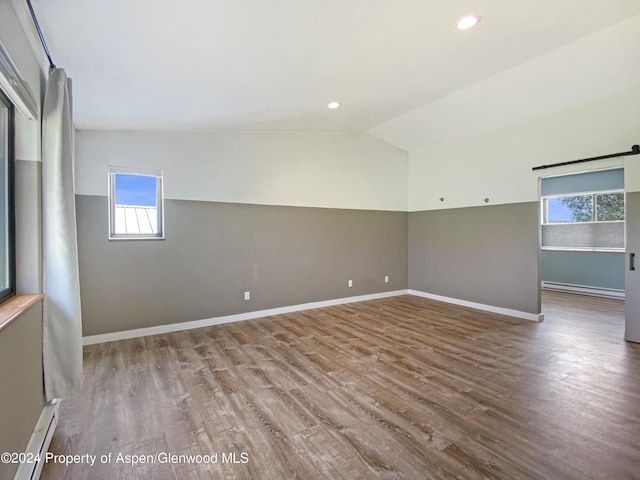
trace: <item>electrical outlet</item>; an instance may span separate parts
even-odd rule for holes
[[[352,287],[353,286],[353,282],[352,280],[348,280],[348,287]]]
[[[244,294],[244,300],[250,300],[250,291],[245,291]]]
[[[384,277],[384,281],[385,283],[389,283],[389,277],[388,275]]]

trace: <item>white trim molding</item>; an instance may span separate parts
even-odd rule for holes
[[[387,292],[342,298],[263,310],[230,315],[180,323],[170,324],[111,333],[83,337],[83,345],[87,345],[127,339],[186,330],[223,324],[300,311],[357,302],[409,294],[409,290],[397,290]]]
[[[0,42],[0,88],[23,115],[30,120],[38,120],[38,105],[30,89],[28,84],[23,78],[4,45]]]
[[[253,319],[282,314],[338,305],[385,298],[408,294],[443,302],[517,318],[539,322],[543,321],[544,313],[535,314],[442,296],[409,289],[357,296],[329,300],[243,313],[192,321],[103,334],[87,336],[83,337],[83,345],[89,345],[107,342],[181,331]]]
[[[522,319],[538,322],[542,322],[544,319],[544,313],[535,314],[511,309],[489,305],[479,303],[450,297],[448,297],[410,289],[408,292],[409,294],[429,299],[448,303],[475,309],[499,314]]]

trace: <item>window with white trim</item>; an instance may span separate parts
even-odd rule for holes
[[[543,196],[541,200],[542,216],[542,248],[553,249],[606,251],[624,250],[625,195],[623,190],[610,190],[608,191],[584,192],[568,194]]]
[[[164,239],[163,210],[163,179],[162,172],[157,170],[148,170],[119,167],[109,167],[108,173],[109,181],[109,239],[113,240],[124,239]]]

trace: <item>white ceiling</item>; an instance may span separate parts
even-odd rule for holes
[[[73,77],[75,121],[78,128],[115,129],[346,131],[366,133],[407,150],[415,150],[533,118],[640,87],[640,0],[181,0],[32,0],[54,61]],[[480,14],[483,20],[470,31],[456,31],[453,23],[466,13]],[[344,104],[333,112],[325,107],[331,99]]]

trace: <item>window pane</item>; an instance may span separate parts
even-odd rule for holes
[[[116,205],[129,206],[157,207],[156,181],[156,177],[143,175],[121,174],[115,174],[115,199]]]
[[[612,193],[610,194],[596,194],[596,209],[597,221],[615,221],[624,220],[624,193]]]
[[[157,181],[156,177],[144,175],[124,174],[115,174],[115,234],[127,234],[131,235],[144,234],[157,234]]]
[[[580,196],[550,198],[546,199],[547,203],[547,223],[563,223],[586,222],[593,221],[593,195],[582,195]]]

